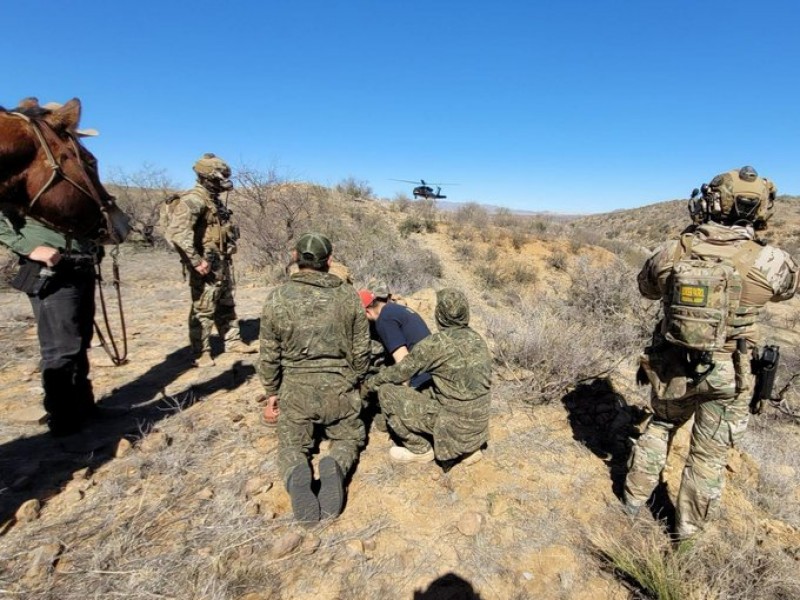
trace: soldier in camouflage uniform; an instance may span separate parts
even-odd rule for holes
[[[290,281],[273,290],[266,299],[261,320],[260,353],[257,370],[267,396],[268,407],[275,408],[280,403],[278,413],[278,460],[280,472],[290,497],[295,518],[303,523],[339,516],[344,502],[344,480],[356,461],[365,441],[365,427],[360,417],[361,401],[356,389],[368,370],[370,341],[368,322],[354,288],[329,272],[332,250],[331,242],[321,234],[308,233],[299,238],[294,251],[299,270],[291,275]],[[312,471],[308,460],[313,444],[314,425],[321,425],[331,442],[330,453],[319,461],[320,488],[317,497],[312,490]]]
[[[741,298],[734,315],[726,317],[724,348],[710,356],[711,369],[698,376],[693,351],[667,341],[668,328],[660,324],[655,331],[653,342],[642,357],[640,374],[652,385],[652,418],[633,448],[625,488],[625,506],[628,513],[636,514],[649,498],[659,481],[675,431],[694,416],[690,447],[677,499],[677,538],[692,538],[717,511],[723,486],[728,449],[740,440],[747,426],[754,382],[750,358],[759,341],[755,324],[766,303],[787,300],[793,296],[798,284],[798,266],[787,253],[773,246],[755,242],[755,229],[764,228],[771,214],[775,191],[772,182],[759,179],[751,166],[716,177],[710,185],[726,183],[763,190],[763,199],[755,200],[733,195],[727,200],[705,187],[703,201],[689,203],[694,222],[678,240],[670,241],[647,260],[638,277],[639,289],[646,298],[663,300],[666,312],[672,296],[670,283],[674,275],[673,266],[685,255],[712,265],[724,259],[736,265],[742,279]]]
[[[469,327],[469,307],[464,294],[454,288],[438,291],[435,315],[439,331],[419,341],[401,362],[385,369],[365,383],[366,390],[377,390],[381,407],[386,415],[389,426],[404,444],[390,449],[390,458],[397,462],[427,462],[435,458],[447,468],[458,461],[469,464],[480,459],[482,446],[488,442],[491,372],[491,355],[483,338]],[[420,391],[403,384],[423,371],[432,375],[432,387]]]
[[[212,329],[215,325],[228,352],[250,353],[256,351],[242,341],[233,298],[232,256],[236,251],[239,230],[231,223],[230,212],[220,200],[220,193],[232,190],[231,170],[224,161],[209,152],[196,162],[193,168],[197,176],[197,183],[193,189],[183,194],[177,199],[165,235],[179,253],[189,275],[192,304],[189,317],[189,339],[197,367],[214,366],[210,351],[210,338]]]

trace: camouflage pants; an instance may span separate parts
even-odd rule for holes
[[[364,446],[366,435],[364,424],[360,417],[361,403],[359,395],[348,380],[341,375],[333,373],[284,373],[279,392],[280,412],[278,420],[278,460],[280,473],[284,483],[293,468],[299,464],[306,464],[314,443],[314,425],[323,425],[326,438],[331,440],[330,453],[346,475],[357,460],[360,450]]]
[[[691,537],[703,528],[704,523],[715,516],[719,506],[729,448],[739,442],[747,426],[749,415],[749,405],[754,383],[748,355],[737,352],[733,354],[719,353],[714,355],[715,367],[705,380],[694,387],[690,381],[670,387],[684,391],[679,397],[660,397],[654,390],[651,400],[654,416],[645,431],[637,441],[631,454],[625,488],[626,503],[632,506],[641,506],[646,502],[659,482],[675,432],[693,416],[694,420],[688,457],[683,472],[677,499],[677,534],[682,538]]]
[[[431,445],[427,438],[419,434],[427,434],[433,437],[433,443],[436,459],[440,461],[452,460],[477,450],[488,441],[489,398],[483,398],[467,403],[457,412],[443,406],[438,400],[430,388],[419,391],[406,385],[383,384],[378,389],[379,402],[391,429],[401,440],[405,447],[415,453],[424,453],[431,449]]]
[[[233,295],[233,284],[230,271],[230,263],[226,261],[221,261],[212,275],[203,278],[192,269],[189,277],[192,303],[189,316],[189,335],[192,351],[196,354],[210,351],[210,338],[212,329],[215,325],[218,332],[226,343],[240,339],[240,334]]]

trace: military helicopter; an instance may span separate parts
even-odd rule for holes
[[[419,183],[420,184],[413,188],[412,193],[415,199],[419,198],[432,199],[445,199],[447,196],[441,194],[441,186],[446,185],[456,185],[458,184],[446,183],[427,183],[423,178],[418,181],[393,179],[393,181],[415,184]],[[435,192],[432,186],[437,186]]]

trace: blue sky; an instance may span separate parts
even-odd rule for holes
[[[392,197],[411,188],[390,179],[419,179],[459,183],[444,190],[450,199],[557,212],[602,212],[686,196],[691,188],[730,168],[749,163],[776,182],[780,192],[800,194],[800,120],[797,107],[800,82],[800,7],[791,1],[690,0],[430,1],[413,0],[169,2],[46,1],[34,3],[12,2],[4,6],[0,48],[6,59],[0,104],[9,107],[30,94],[45,102],[80,97],[84,106],[83,126],[99,128],[102,136],[88,143],[106,173],[116,167],[132,173],[147,163],[163,168],[181,186],[192,183],[191,163],[202,153],[211,150],[236,165],[277,169],[284,177],[330,185],[350,176],[367,181],[380,196]]]

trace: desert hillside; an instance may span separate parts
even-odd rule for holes
[[[242,222],[244,243],[237,264],[237,308],[247,340],[257,343],[259,315],[266,291],[281,280],[290,241],[308,227],[327,232],[358,287],[374,276],[388,279],[401,298],[431,322],[435,290],[448,285],[463,289],[471,302],[474,327],[487,338],[495,358],[490,442],[483,461],[444,472],[435,464],[400,466],[389,461],[390,436],[373,428],[350,483],[345,511],[339,519],[306,528],[292,521],[289,500],[277,475],[275,430],[261,422],[255,355],[218,355],[215,368],[192,369],[187,340],[188,288],[175,255],[148,237],[122,247],[120,256],[130,361],[115,368],[99,346],[90,351],[96,397],[109,414],[80,435],[54,440],[41,423],[37,336],[26,297],[0,289],[0,467],[0,593],[10,597],[59,599],[112,598],[240,599],[464,599],[800,598],[800,474],[797,383],[799,299],[771,308],[764,326],[767,339],[781,343],[786,355],[778,378],[785,402],[752,419],[743,447],[732,451],[721,516],[693,547],[674,550],[667,535],[689,433],[677,437],[664,484],[651,513],[631,519],[620,510],[620,495],[630,443],[646,417],[647,391],[633,383],[636,360],[657,314],[657,307],[637,296],[634,276],[646,251],[687,221],[677,202],[567,222],[489,212],[473,204],[442,214],[430,203],[376,201],[348,189],[291,186],[255,180],[232,203]],[[774,235],[797,244],[800,200],[788,199]],[[649,583],[643,563],[664,580]]]

